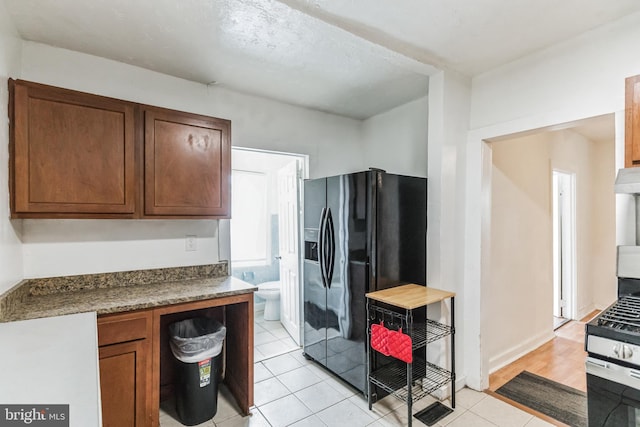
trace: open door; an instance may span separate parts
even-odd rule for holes
[[[575,175],[554,170],[553,175],[553,249],[554,261],[553,265],[554,273],[554,330],[575,317],[575,263],[576,257],[575,234]]]
[[[299,245],[298,239],[299,223],[299,183],[300,179],[298,161],[294,160],[278,171],[278,195],[279,229],[280,282],[281,290],[281,323],[298,346],[301,342],[300,325]]]

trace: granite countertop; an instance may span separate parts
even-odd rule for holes
[[[114,313],[249,293],[254,292],[258,287],[227,275],[227,266],[225,265],[199,266],[208,268],[188,267],[183,268],[147,270],[54,278],[25,280],[0,298],[0,321],[3,322],[55,316],[94,311],[100,314]]]

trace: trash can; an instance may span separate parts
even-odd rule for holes
[[[222,368],[222,347],[226,332],[226,328],[219,322],[213,319],[204,317],[197,317],[176,322],[169,325],[170,341],[170,347],[175,358],[176,374],[175,390],[176,410],[180,422],[189,426],[200,424],[213,418],[217,411],[218,384],[220,379]]]

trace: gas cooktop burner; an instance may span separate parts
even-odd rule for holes
[[[640,297],[630,296],[619,297],[617,302],[598,316],[598,325],[601,326],[628,332],[640,333]]]

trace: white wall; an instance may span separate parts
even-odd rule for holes
[[[230,119],[232,123],[232,145],[309,155],[311,177],[355,171],[364,168],[361,152],[361,122],[238,93],[219,87],[210,87],[101,58],[30,42],[23,42],[22,79],[143,103]],[[22,239],[24,252],[24,276],[28,278],[209,263],[224,259],[229,255],[228,238],[218,239],[218,221],[158,220],[25,220]],[[185,252],[184,236],[188,234],[198,236],[198,251]]]
[[[547,134],[541,134],[522,138],[492,143],[491,236],[490,246],[491,258],[490,279],[482,291],[488,293],[482,307],[490,334],[487,338],[489,356],[490,372],[500,367],[536,347],[552,337],[553,269],[552,250],[551,179],[550,148]]]
[[[94,273],[215,263],[219,260],[218,251],[218,221],[212,220],[73,220],[25,219],[22,236],[25,278],[32,278]],[[186,252],[185,247],[185,235],[197,235],[197,250]]]
[[[471,111],[471,129],[524,120],[531,122],[530,129],[613,112],[624,108],[624,78],[640,73],[640,56],[635,54],[640,36],[640,13],[636,13],[612,24],[584,34],[576,38],[543,51],[528,56],[474,78]]]
[[[593,207],[593,224],[613,224],[609,227],[594,227],[592,238],[592,262],[599,267],[592,276],[593,296],[593,305],[596,309],[603,310],[615,301],[617,297],[617,287],[616,268],[617,254],[615,250],[616,244],[616,197],[611,184],[615,179],[616,170],[615,163],[615,141],[597,141],[593,147],[593,157],[598,160],[594,162],[592,187],[594,192]]]
[[[464,184],[466,154],[464,145],[469,122],[470,82],[466,77],[443,71],[430,78],[428,104],[429,117],[428,130],[428,167],[427,282],[429,286],[456,292],[455,307],[457,321],[455,337],[458,351],[456,353],[457,389],[466,383],[467,363],[472,363],[477,359],[478,347],[469,347],[465,342],[469,333],[478,333],[468,321],[468,309],[467,300],[472,293],[463,288],[462,267],[464,261],[465,229],[458,225],[464,222]],[[443,351],[437,347],[447,343],[439,342],[430,348],[440,350],[441,364],[448,367],[448,351]],[[442,322],[449,322],[450,306],[445,305],[440,313]],[[430,313],[437,312],[434,307],[430,307]],[[472,353],[475,357],[465,354]]]
[[[0,294],[22,279],[23,270],[20,238],[22,222],[18,220],[9,221],[10,214],[8,188],[8,134],[7,117],[8,95],[7,78],[19,75],[20,71],[20,65],[21,43],[4,7],[4,3],[0,3],[0,116],[4,125],[0,127]]]
[[[383,169],[390,173],[423,177],[427,177],[427,148],[428,118],[428,98],[424,97],[397,107],[387,112],[371,117],[363,122],[363,135],[364,147],[363,158],[366,168],[373,167]]]
[[[363,166],[361,155],[361,121],[298,107],[225,89],[221,86],[208,86],[102,58],[25,41],[23,50],[22,78],[29,80],[142,103],[229,119],[232,123],[232,146],[305,154],[310,156],[310,177],[316,177],[360,170]]]
[[[575,318],[580,319],[587,315],[595,309],[603,309],[615,300],[617,288],[616,274],[615,211],[615,200],[613,186],[616,171],[614,163],[614,141],[592,141],[577,133],[570,130],[550,132],[550,155],[552,168],[575,174],[576,180],[576,277],[578,289],[576,304],[577,312]]]
[[[464,279],[465,299],[468,303],[468,324],[477,325],[479,334],[467,334],[465,345],[467,352],[466,367],[467,383],[474,388],[483,390],[488,384],[488,367],[487,336],[496,331],[488,331],[484,322],[486,313],[482,303],[490,296],[484,295],[490,262],[483,228],[490,210],[485,209],[487,194],[483,187],[490,179],[490,167],[486,161],[486,148],[483,141],[509,135],[596,116],[614,113],[616,117],[616,131],[623,128],[619,124],[624,114],[624,77],[640,74],[640,56],[634,55],[640,35],[640,14],[634,14],[607,26],[590,32],[568,42],[523,58],[474,78],[472,82],[470,130],[467,135],[464,218],[458,225],[467,231],[464,247]],[[616,168],[622,167],[619,145],[624,141],[622,135],[616,133]],[[617,228],[622,224],[620,213],[617,211]],[[480,356],[471,354],[473,349],[481,349]],[[621,233],[617,230],[618,240]]]

